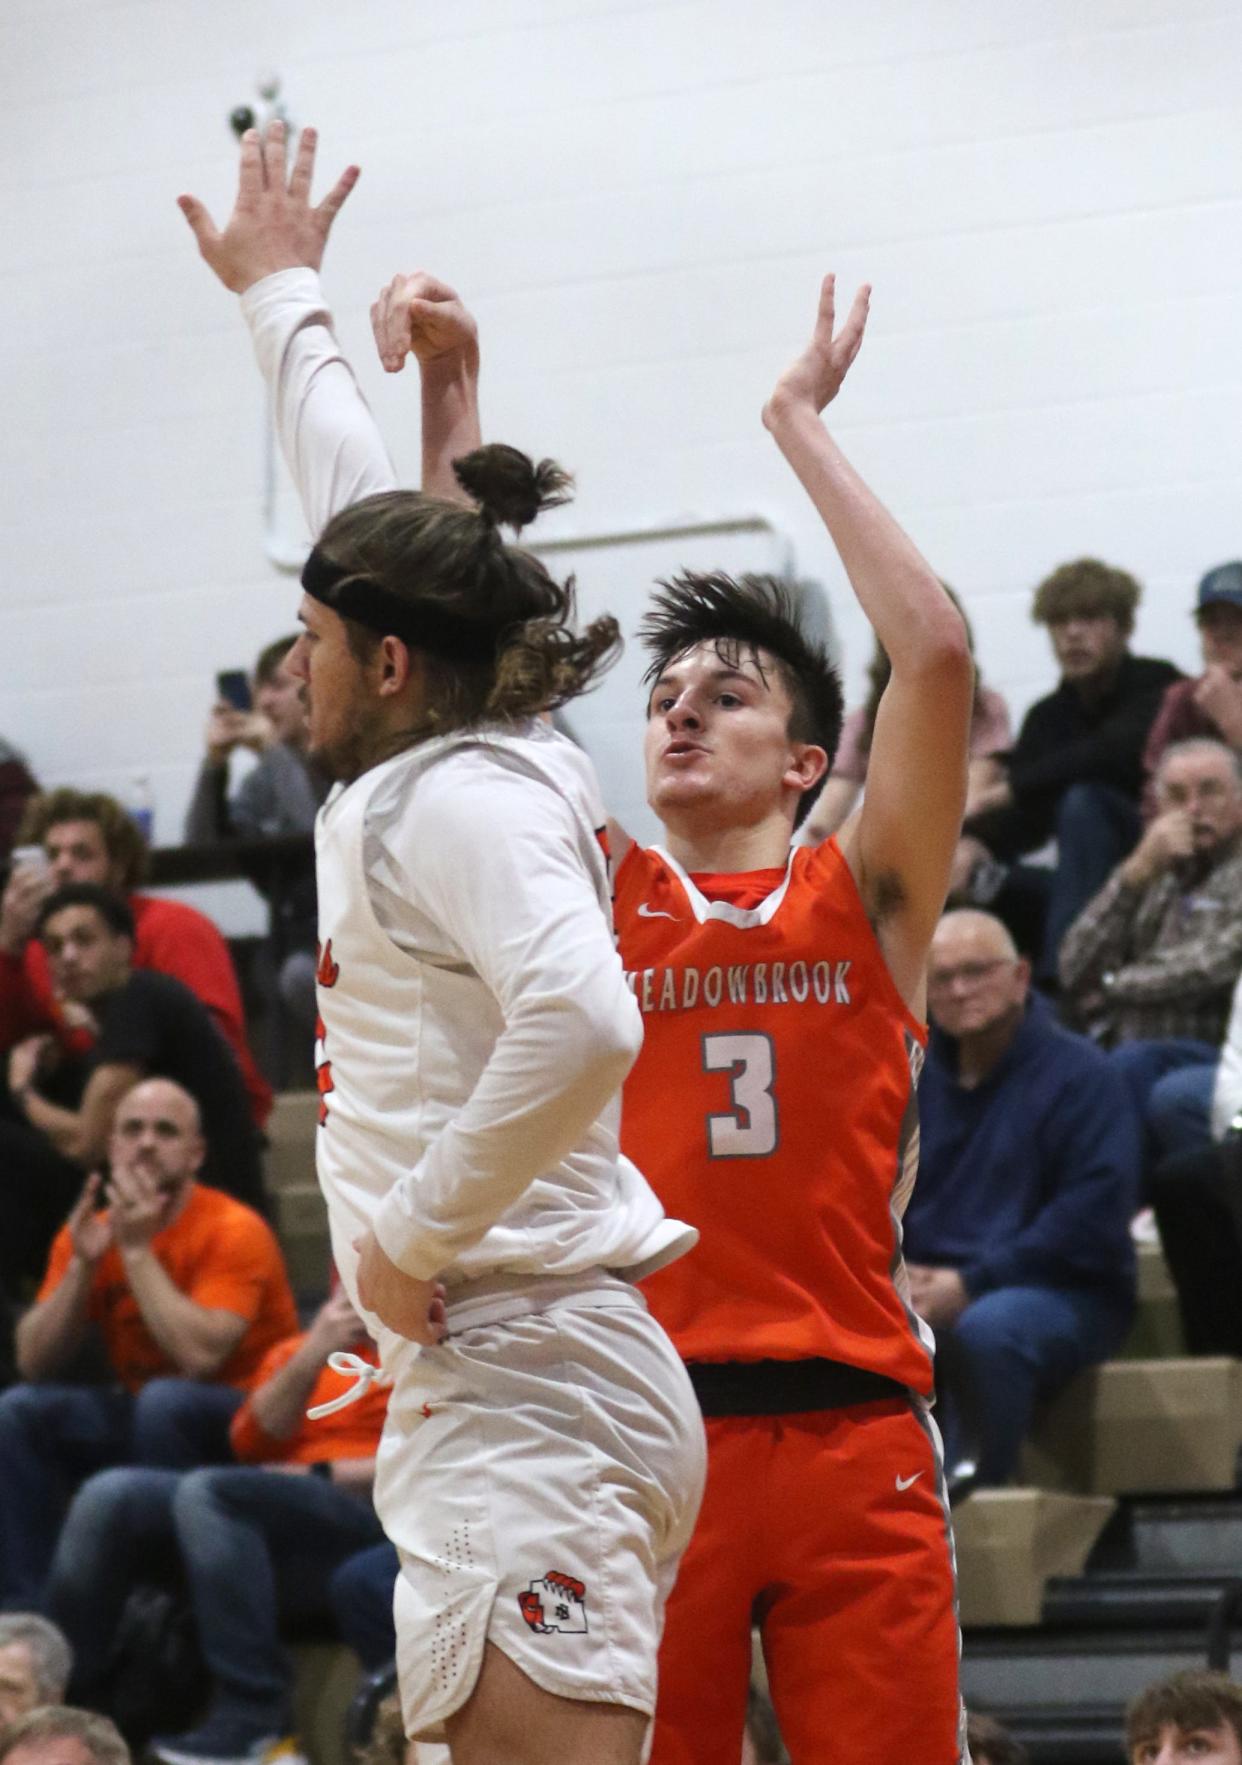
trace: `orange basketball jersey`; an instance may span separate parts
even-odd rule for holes
[[[616,920],[625,968],[643,1014],[645,1043],[623,1091],[622,1148],[647,1176],[667,1211],[699,1228],[698,1248],[643,1283],[650,1305],[686,1360],[711,1362],[826,1358],[877,1372],[925,1393],[932,1387],[929,1345],[903,1297],[899,1220],[913,1183],[917,1144],[914,1090],[926,1035],[895,989],[854,881],[834,839],[817,848],[794,848],[788,868],[756,905],[745,904],[747,877],[691,879],[663,850],[631,847],[617,875]]]

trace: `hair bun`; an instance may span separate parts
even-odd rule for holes
[[[503,444],[490,444],[453,461],[453,472],[462,487],[491,521],[520,529],[533,521],[540,511],[569,502],[572,492],[572,477],[549,458],[536,464],[521,451]]]

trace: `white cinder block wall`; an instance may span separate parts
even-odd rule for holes
[[[325,277],[345,337],[403,470],[418,461],[413,377],[387,382],[371,362],[366,305],[392,271],[426,264],[461,286],[482,319],[487,431],[573,464],[580,496],[550,532],[598,532],[681,515],[767,514],[794,539],[799,568],[829,585],[855,690],[870,647],[834,559],[757,419],[771,379],[808,332],[821,270],[876,283],[871,333],[834,419],[845,446],[969,605],[986,674],[1020,710],[1052,681],[1046,644],[1026,618],[1030,587],[1057,561],[1091,551],[1129,567],[1147,584],[1139,644],[1192,664],[1191,587],[1204,566],[1241,553],[1242,128],[1237,97],[1242,18],[1230,0],[591,0],[356,0],[7,0],[0,16],[0,342],[4,420],[0,427],[0,732],[25,747],[42,779],[121,789],[138,770],[154,775],[161,837],[177,835],[216,668],[243,663],[290,622],[297,592],[263,558],[258,387],[234,304],[201,267],[172,198],[187,188],[228,210],[235,152],[224,119],[266,66],[280,70],[293,115],[320,125],[324,173],[355,157],[365,173],[331,244]]]

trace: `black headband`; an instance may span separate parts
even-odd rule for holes
[[[327,559],[316,546],[311,552],[302,571],[301,582],[306,594],[343,617],[354,621],[381,636],[392,635],[409,645],[452,660],[484,662],[494,661],[500,632],[429,602],[414,602],[396,594],[372,578],[361,576]]]

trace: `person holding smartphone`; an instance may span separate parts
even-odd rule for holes
[[[205,754],[187,816],[185,838],[188,844],[214,844],[231,839],[254,839],[313,833],[315,816],[327,790],[327,781],[306,757],[306,710],[300,684],[284,667],[296,637],[292,633],[266,646],[256,659],[252,683],[243,670],[225,670],[217,676],[217,698],[207,722]],[[279,1026],[277,1062],[283,1080],[311,1076],[315,1015],[316,900],[313,858],[309,844],[305,856],[288,860],[271,870],[269,938],[272,977]],[[231,756],[247,749],[258,761],[231,790]]]

